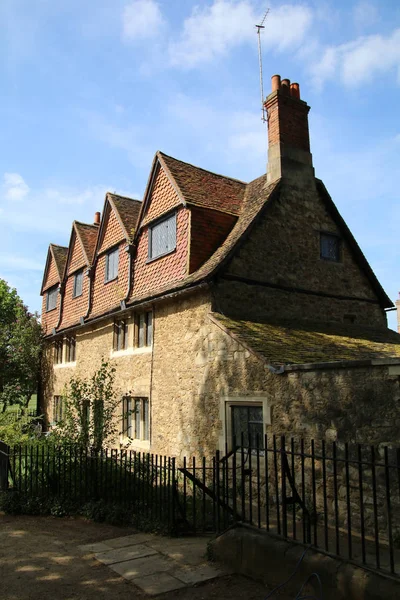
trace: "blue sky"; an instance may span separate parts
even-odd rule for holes
[[[390,297],[395,300],[400,289],[399,196],[400,115],[400,5],[397,0],[319,1],[197,0],[0,0],[0,112],[0,276],[14,286],[32,310],[40,310],[40,285],[49,241],[67,246],[73,218],[91,223],[95,210],[101,210],[106,189],[141,199],[156,149],[200,166],[247,181],[261,175],[266,169],[267,132],[260,119],[260,104],[256,25],[268,6],[270,10],[262,37],[265,90],[270,91],[270,76],[276,73],[300,83],[301,94],[311,107],[310,118],[311,144],[315,167]],[[395,313],[390,313],[389,324],[395,329]]]

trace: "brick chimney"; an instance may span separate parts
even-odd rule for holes
[[[300,99],[300,89],[298,83],[290,83],[290,79],[283,79],[278,75],[273,75],[272,80],[272,91],[266,99],[264,105],[267,113],[268,127],[268,160],[267,173],[268,181],[273,181],[283,176],[293,177],[297,179],[306,175],[314,176],[309,138],[308,115],[310,108],[307,103]]]
[[[93,225],[94,223],[94,225],[98,225],[100,224],[101,214],[100,212],[95,212],[94,219]]]

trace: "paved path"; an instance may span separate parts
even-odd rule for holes
[[[157,536],[150,534],[137,533],[78,547],[84,555],[93,554],[97,560],[106,565],[123,578],[132,582],[146,593],[150,595],[155,595],[186,587],[225,575],[227,571],[208,564],[206,558],[207,544],[210,539],[206,537],[186,538],[170,538]]]

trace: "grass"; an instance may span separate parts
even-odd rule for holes
[[[37,406],[37,396],[35,393],[31,398],[27,408],[29,412],[30,411],[32,410],[32,411],[36,410]],[[19,405],[15,404],[10,406],[6,409],[6,412],[17,412],[21,410],[21,408]],[[2,412],[2,406],[3,406],[0,402],[0,412]]]

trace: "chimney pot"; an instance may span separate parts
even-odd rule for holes
[[[100,217],[101,213],[99,212],[95,212],[94,219],[94,223],[95,225],[99,225],[100,223]]]
[[[274,92],[280,89],[281,85],[281,79],[280,75],[276,74],[271,77],[271,80],[272,92]]]
[[[290,93],[290,80],[288,79],[283,79],[281,82],[281,90],[283,94],[289,95]]]
[[[291,96],[295,98],[300,99],[300,91],[299,84],[297,83],[292,83],[290,86],[290,92]]]

